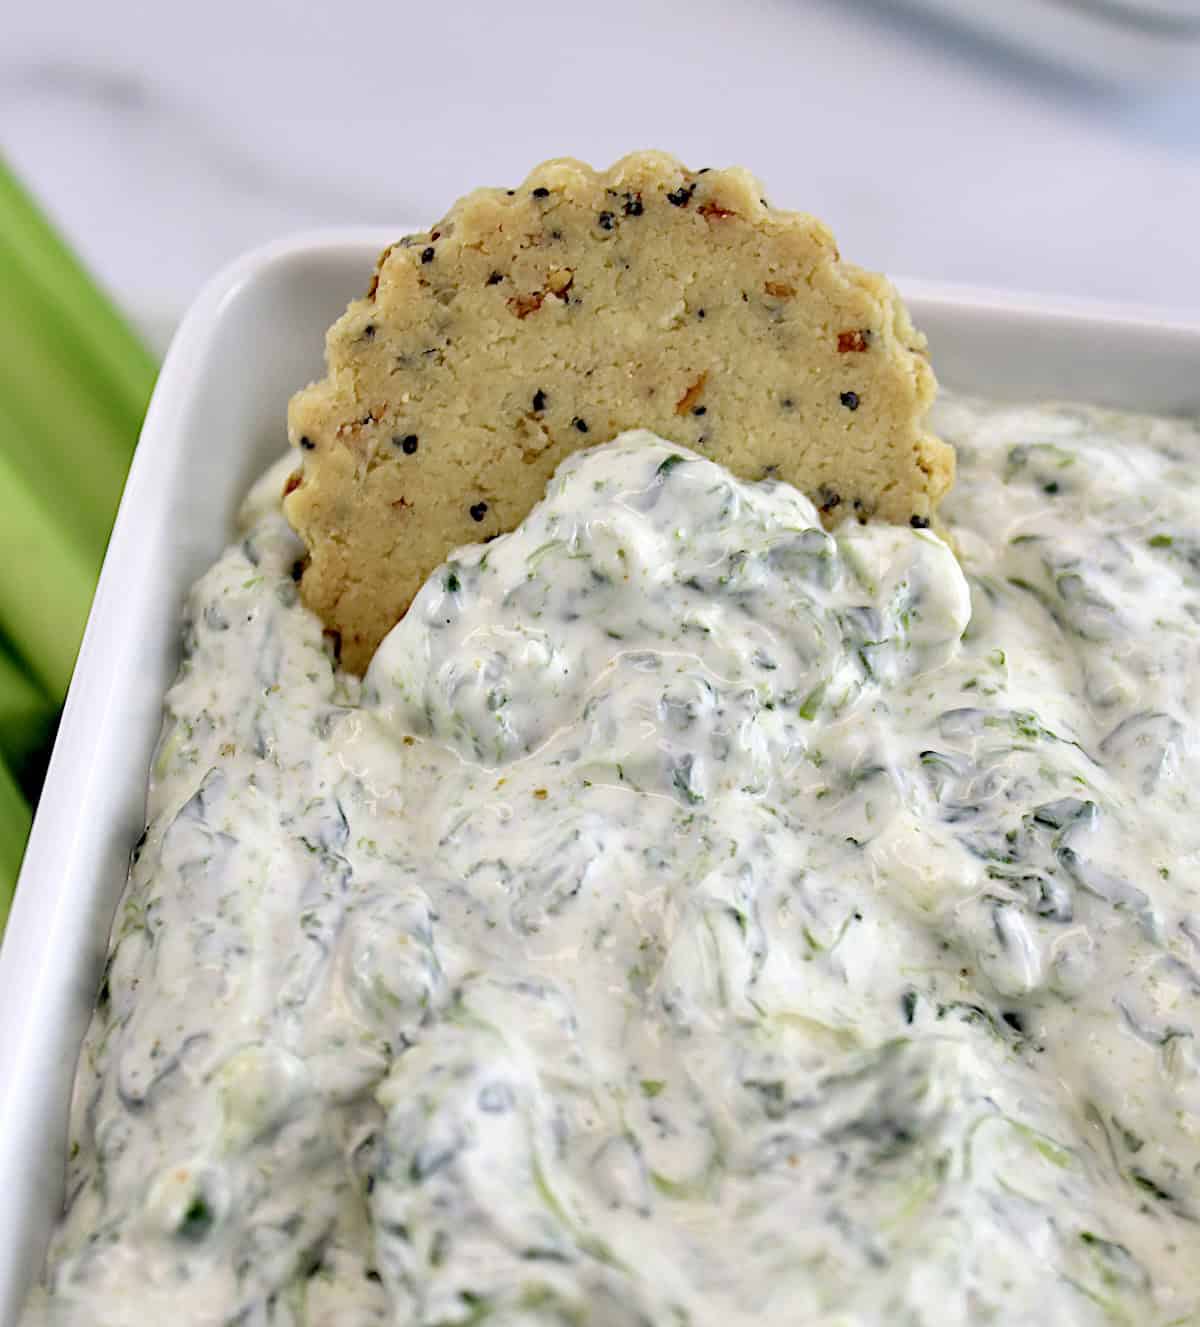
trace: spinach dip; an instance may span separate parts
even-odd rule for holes
[[[26,1322],[99,1326],[365,1327],[369,1324],[638,1327],[1197,1323],[1200,1309],[1200,439],[1193,424],[1064,406],[1002,407],[945,395],[933,423],[958,448],[960,480],[943,510],[946,532],[849,522],[829,534],[809,501],[782,482],[741,483],[714,463],[638,431],[564,461],[542,502],[515,532],[459,551],[430,578],[361,681],[339,670],[292,577],[300,547],[280,514],[277,471],[247,501],[240,537],[191,591],[183,651],[150,781],[146,833],[136,852],[76,1082],[65,1210]]]

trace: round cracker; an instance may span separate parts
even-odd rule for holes
[[[847,516],[927,525],[953,477],[953,451],[924,428],[936,389],[921,337],[889,282],[841,261],[829,229],[808,215],[770,208],[755,178],[742,168],[690,172],[669,155],[642,151],[600,173],[571,158],[544,162],[517,190],[479,189],[464,198],[431,230],[407,237],[382,253],[366,297],[352,303],[327,336],[327,375],[291,401],[288,434],[303,463],[290,482],[284,510],[309,550],[301,581],[303,598],[338,636],[343,665],[360,672],[428,575],[454,547],[514,528],[540,498],[555,467],[567,454],[639,426],[694,449],[748,479],[776,475],[811,495],[830,525]]]

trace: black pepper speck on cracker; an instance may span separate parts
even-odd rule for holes
[[[831,524],[844,516],[926,524],[953,479],[953,452],[923,426],[936,389],[921,337],[887,280],[841,262],[830,232],[813,217],[769,208],[754,177],[739,168],[692,173],[667,154],[631,154],[603,173],[568,158],[543,163],[518,190],[482,189],[463,198],[433,230],[401,240],[382,254],[367,297],[352,304],[327,337],[328,375],[292,399],[288,430],[302,462],[284,509],[309,550],[301,584],[304,599],[340,637],[344,666],[361,672],[424,580],[453,547],[515,527],[541,497],[548,478],[566,454],[639,426],[702,452],[745,478],[779,475],[813,497]]]

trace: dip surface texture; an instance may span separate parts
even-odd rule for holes
[[[192,591],[184,652],[151,778],[147,819],[77,1077],[66,1212],[27,1322],[139,1325],[580,1324],[1184,1324],[1200,1311],[1200,527],[1199,440],[1194,426],[1069,408],[1003,409],[948,397],[931,422],[959,451],[959,485],[943,508],[962,563],[929,530],[850,524],[827,534],[810,502],[785,484],[750,483],[644,432],[569,459],[516,532],[460,551],[431,576],[361,682],[336,670],[292,579],[299,547],[278,513],[278,474],[248,503],[242,537]]]

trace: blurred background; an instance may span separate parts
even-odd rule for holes
[[[203,4],[62,0],[57,4],[10,6],[0,50],[0,146],[110,290],[160,337],[208,274],[242,249],[294,227],[431,218],[468,186],[516,182],[537,159],[564,152],[603,164],[635,146],[664,146],[695,165],[743,162],[763,176],[775,201],[821,214],[856,261],[902,274],[1195,308],[1200,302],[1200,91],[1200,4],[1195,0],[881,0],[530,0],[299,4],[292,0],[208,0]],[[1001,14],[1009,44],[980,35]],[[1167,26],[1145,34],[1134,22],[1141,12]]]
[[[207,0],[206,4],[65,1],[10,7],[0,20],[0,160],[24,187],[0,177],[0,479],[0,923],[57,710],[158,355],[201,283],[241,251],[291,230],[352,222],[404,227],[430,221],[469,186],[516,183],[538,159],[568,153],[601,165],[638,146],[665,147],[695,166],[745,163],[765,180],[772,202],[820,214],[852,261],[895,275],[1130,304],[1194,322],[1200,313],[1200,0],[643,0],[402,3],[369,0],[314,7],[283,0]]]

